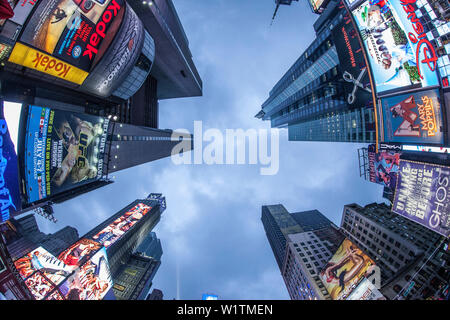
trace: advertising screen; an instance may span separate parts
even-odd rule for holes
[[[357,107],[359,108],[373,102],[369,76],[369,71],[366,65],[363,52],[360,45],[357,34],[357,30],[354,29],[348,14],[346,14],[342,22],[337,25],[333,30],[332,33],[339,59],[339,65],[343,74],[343,84],[346,95],[346,101],[350,107]]]
[[[96,252],[102,248],[102,245],[92,240],[86,238],[82,238],[64,251],[58,256],[58,259],[71,268],[72,270],[81,265],[87,260]]]
[[[400,215],[416,222],[434,231],[447,237],[450,235],[450,221],[449,217],[450,209],[450,167],[446,167],[433,164],[423,163],[406,160],[400,160],[400,165],[397,185],[393,202],[392,211]]]
[[[26,25],[20,41],[24,43],[61,59],[85,71],[90,71],[107,48],[108,44],[112,41],[119,26],[124,12],[124,0],[49,0],[40,2]]]
[[[19,177],[17,151],[15,145],[18,142],[11,139],[17,139],[14,133],[17,129],[18,125],[18,119],[11,115],[11,108],[14,114],[14,108],[20,115],[21,105],[11,105],[7,102],[2,101],[0,104],[0,202],[1,206],[0,219],[0,223],[3,223],[22,209],[19,184]],[[11,137],[9,127],[11,126],[13,138]]]
[[[94,235],[92,239],[104,245],[105,248],[108,248],[118,240],[129,230],[144,216],[153,208],[142,203],[139,203],[131,209],[115,220],[110,224],[95,235]]]
[[[397,180],[397,176],[399,168],[399,164],[401,153],[392,151],[381,151],[376,153],[375,149],[375,145],[370,145],[368,149],[369,165],[369,174],[371,182],[377,183],[390,188],[391,190],[395,190]]]
[[[315,13],[322,13],[329,1],[330,0],[309,0],[310,4],[312,8]]]
[[[369,280],[365,279],[363,279],[360,283],[352,292],[348,297],[347,300],[386,300],[386,299],[376,287]]]
[[[439,85],[439,79],[436,71],[437,65],[437,56],[434,48],[428,39],[424,27],[419,20],[412,6],[416,0],[393,0],[389,1],[366,1],[352,11],[361,34],[376,84],[377,93],[413,86],[418,87],[424,87]]]
[[[381,109],[383,117],[383,127],[384,141],[388,142],[417,143],[421,144],[426,143],[443,144],[445,135],[441,132],[442,120],[441,106],[439,100],[439,92],[436,90],[427,90],[414,93],[404,94],[381,99]]]
[[[113,285],[112,277],[110,273],[107,257],[106,249],[102,248],[90,259],[78,268],[76,272],[63,283],[58,288],[63,297],[67,300],[101,300],[106,295]]]
[[[375,262],[353,243],[349,240],[345,239],[336,252],[320,273],[320,277],[328,292],[333,300],[345,300],[352,291],[367,274],[371,273]]]
[[[24,24],[29,15],[32,10],[40,0],[19,0],[17,4],[14,8],[14,14],[13,18],[8,19],[20,25]]]
[[[25,166],[28,202],[32,202],[43,199],[92,181],[100,179],[103,173],[103,159],[109,120],[101,117],[84,114],[80,114],[36,106],[28,106],[27,131],[25,142]]]

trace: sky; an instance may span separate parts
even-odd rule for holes
[[[382,186],[365,181],[359,174],[357,149],[364,145],[345,143],[288,142],[287,129],[280,132],[280,166],[278,174],[271,176],[261,176],[259,165],[176,165],[168,158],[134,167],[114,174],[114,183],[54,207],[57,224],[37,216],[39,226],[44,233],[52,233],[67,225],[77,228],[80,236],[136,199],[144,197],[151,193],[164,193],[168,206],[154,231],[161,240],[163,249],[162,263],[153,281],[153,288],[162,289],[165,299],[199,300],[204,292],[217,294],[220,299],[290,299],[265,234],[261,219],[261,206],[281,203],[291,212],[317,209],[340,227],[343,205],[351,203],[365,205],[374,202],[382,202]],[[270,24],[275,5],[273,0],[173,0],[188,38],[193,58],[203,82],[203,96],[160,101],[160,128],[187,129],[192,132],[194,121],[203,121],[203,129],[216,128],[224,133],[226,129],[270,129],[270,122],[254,118],[276,83],[314,39],[313,23],[318,16],[314,15],[305,1],[295,2],[290,6],[281,6],[272,27]]]

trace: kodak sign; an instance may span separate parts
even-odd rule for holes
[[[88,75],[88,73],[69,64],[44,53],[27,46],[20,43],[16,43],[8,61],[20,65],[51,75],[55,77],[59,78],[81,85]]]

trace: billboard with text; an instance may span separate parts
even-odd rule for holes
[[[380,150],[378,153],[375,150],[375,145],[371,144],[368,149],[369,167],[369,173],[370,181],[388,187],[393,191],[395,189],[397,180],[397,176],[399,168],[399,164],[401,153],[393,151]]]
[[[109,123],[109,120],[101,117],[84,114],[80,114],[36,106],[28,106],[27,127],[25,141],[25,167],[28,203],[48,198],[54,195],[101,178],[103,174],[103,159]]]
[[[401,159],[400,164],[397,185],[395,192],[392,211],[442,235],[448,237],[450,234],[450,167],[426,163],[415,162]]]

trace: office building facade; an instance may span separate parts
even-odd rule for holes
[[[381,269],[381,292],[389,299],[425,299],[431,297],[450,280],[449,254],[447,249],[448,245],[444,237],[414,222],[392,212],[386,204],[373,203],[363,207],[356,204],[345,205],[341,225],[344,234],[367,253]]]

